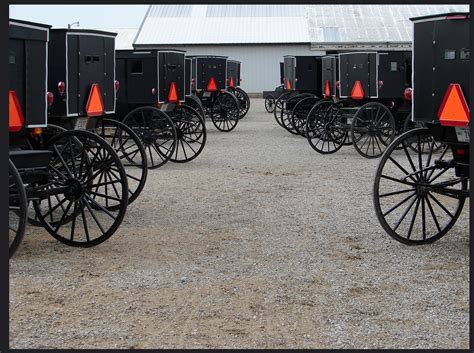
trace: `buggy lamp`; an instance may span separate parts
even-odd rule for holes
[[[406,88],[404,91],[403,95],[405,100],[410,101],[412,100],[412,88]]]
[[[465,149],[461,149],[457,148],[459,149],[455,149],[455,154],[460,155],[465,155],[465,151],[466,153]]]
[[[117,80],[116,79],[114,83],[115,85],[115,92],[119,92],[118,91],[120,87],[120,82]]]
[[[65,83],[63,81],[59,81],[61,82],[58,82],[57,87],[60,94],[62,96],[64,95],[66,87]]]
[[[40,128],[34,128],[31,133],[32,136],[41,136],[43,131],[43,129],[39,127]]]
[[[379,80],[378,83],[378,88],[381,89],[383,85],[384,84],[382,80]]]
[[[51,92],[47,92],[47,105],[50,106],[53,104],[54,100],[54,94]]]
[[[340,81],[336,81],[335,85],[336,83],[336,88],[339,89],[340,85]]]
[[[152,88],[151,93],[153,94],[151,95],[156,95],[157,93],[157,89],[156,88]]]

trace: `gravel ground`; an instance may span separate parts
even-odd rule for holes
[[[375,217],[370,194],[377,161],[361,158],[352,147],[346,147],[334,155],[325,156],[314,153],[305,140],[287,133],[264,110],[263,99],[253,99],[250,113],[231,134],[218,132],[209,121],[208,141],[203,153],[196,160],[184,165],[170,164],[150,172],[144,191],[138,200],[130,206],[122,226],[112,238],[98,247],[87,249],[70,248],[56,241],[43,230],[29,227],[24,243],[10,263],[10,344],[12,348],[259,348],[468,348],[469,303],[468,299],[469,263],[468,203],[454,228],[438,242],[424,247],[409,247],[398,243],[385,234]]]

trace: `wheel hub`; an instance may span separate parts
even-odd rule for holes
[[[65,193],[64,192],[65,197],[69,200],[74,200],[74,201],[79,199],[83,196],[84,192],[84,189],[80,181],[76,179],[70,179],[65,182],[66,187],[67,185],[68,187]]]
[[[416,188],[417,195],[421,197],[425,197],[427,196],[430,189],[428,186],[422,185],[417,185]]]

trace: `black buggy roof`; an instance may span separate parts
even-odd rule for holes
[[[17,23],[32,26],[46,28],[44,29],[49,29],[53,26],[45,24],[21,20],[10,18],[9,21],[11,23]]]
[[[183,50],[173,49],[152,49],[148,50],[142,49],[119,49],[121,50],[116,50],[116,58],[120,58],[124,59],[128,58],[147,57],[153,57],[157,56],[158,53],[170,52],[175,53],[180,53],[184,54],[187,52]]]
[[[425,20],[433,20],[446,19],[447,17],[456,16],[468,16],[469,18],[469,12],[452,12],[448,13],[446,13],[427,15],[425,16],[413,17],[409,19],[414,22]]]
[[[78,34],[93,34],[101,36],[111,36],[116,37],[118,33],[99,30],[89,29],[74,29],[58,28],[54,28],[50,31],[57,32],[71,33]]]

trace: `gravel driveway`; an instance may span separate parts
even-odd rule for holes
[[[409,247],[398,243],[385,234],[375,217],[370,194],[377,161],[362,159],[350,145],[333,155],[325,156],[316,154],[304,139],[287,133],[265,112],[262,99],[253,99],[250,112],[231,133],[218,132],[209,120],[207,146],[195,161],[181,165],[170,163],[159,169],[150,171],[145,189],[139,199],[129,207],[124,223],[112,238],[95,248],[85,249],[70,248],[56,241],[42,229],[29,227],[24,242],[10,263],[10,342],[11,348],[326,348],[468,348],[469,300],[469,202],[454,228],[437,243],[421,247]]]

